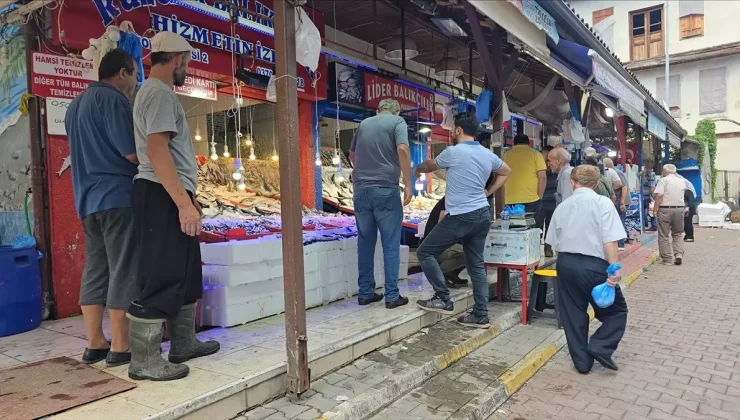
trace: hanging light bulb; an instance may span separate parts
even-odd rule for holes
[[[250,152],[249,159],[251,160],[255,160],[256,158],[253,147],[250,148]]]
[[[425,181],[426,179],[426,175],[427,174],[423,173],[421,174],[419,179],[422,181]]]
[[[241,180],[242,178],[242,173],[237,170],[232,174],[232,178],[237,181]]]
[[[201,141],[202,139],[199,128],[196,128],[195,139],[197,141]]]
[[[322,166],[322,160],[319,152],[317,152],[315,156],[315,165],[318,166]]]
[[[274,161],[278,161],[279,159],[279,158],[276,152],[274,150],[272,157],[270,158]]]
[[[253,144],[253,140],[251,134],[247,134],[245,141],[245,145],[248,147],[251,147]]]
[[[336,181],[340,183],[345,181],[345,178],[342,173],[342,168],[340,165],[337,169]]]
[[[340,156],[339,156],[338,152],[335,152],[334,156],[332,158],[332,164],[335,165],[339,165],[341,162]]]
[[[225,144],[224,146],[223,157],[227,158],[230,157],[229,149],[228,148],[228,144]]]
[[[419,192],[423,191],[424,187],[424,184],[422,180],[421,179],[417,179],[415,183],[415,190]]]
[[[238,189],[238,190],[242,191],[246,189],[246,186],[244,182],[240,182],[237,187]]]
[[[211,153],[210,158],[215,161],[216,160],[218,160],[218,156],[216,150],[215,142],[212,142],[211,145]]]

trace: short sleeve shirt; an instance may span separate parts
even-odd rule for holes
[[[446,211],[451,215],[456,215],[468,213],[489,206],[485,191],[487,181],[493,172],[499,171],[504,162],[492,152],[475,141],[466,141],[447,148],[434,159],[439,167],[447,170],[446,205]]]
[[[507,205],[512,204],[525,204],[534,202],[539,200],[538,189],[538,172],[547,170],[546,165],[543,157],[541,153],[536,151],[527,145],[516,145],[504,154],[504,160],[511,169],[511,174],[506,184],[505,191],[505,201]]]
[[[684,191],[687,189],[685,181],[674,175],[670,175],[660,178],[654,191],[656,195],[663,195],[663,198],[661,202],[661,207],[668,206],[684,206]]]
[[[378,187],[399,188],[399,182],[401,171],[397,149],[398,145],[408,145],[408,130],[406,122],[402,117],[387,113],[381,113],[375,116],[363,120],[355,133],[351,144],[350,151],[355,153],[355,162],[352,177],[355,188]]]
[[[140,162],[139,173],[135,178],[160,183],[155,173],[148,155],[148,135],[160,133],[169,133],[169,148],[180,180],[185,190],[195,195],[197,186],[197,164],[188,124],[185,113],[173,89],[157,78],[149,78],[143,84],[136,97],[133,112],[137,156]]]
[[[604,244],[618,241],[626,238],[626,233],[616,209],[610,199],[599,195],[593,189],[581,187],[575,190],[572,196],[557,207],[553,215],[545,240],[555,251],[591,256],[607,260]]]
[[[130,207],[133,178],[137,174],[136,166],[124,157],[136,153],[134,138],[132,111],[127,97],[112,85],[104,82],[95,82],[73,100],[68,109],[65,119],[65,125],[70,148],[73,188],[76,209],[79,217],[83,218],[96,212],[118,208],[126,208]]]

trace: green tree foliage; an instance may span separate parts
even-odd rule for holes
[[[18,77],[25,76],[26,72],[26,61],[25,44],[22,33],[18,27],[9,27],[4,29],[3,33],[0,33],[0,47],[7,51],[8,62],[7,66],[0,67],[0,100],[5,100],[10,101],[10,92],[12,84]]]
[[[706,118],[697,122],[697,125],[693,139],[699,141],[701,145],[699,152],[699,164],[703,163],[705,146],[706,144],[709,152],[711,180],[711,185],[712,199],[714,199],[714,193],[717,183],[717,170],[715,165],[717,149],[716,126],[715,122],[710,119]]]

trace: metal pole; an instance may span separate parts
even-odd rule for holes
[[[406,65],[406,38],[405,15],[405,9],[403,5],[401,5],[400,15],[401,19],[401,41],[402,63],[401,67],[405,75]]]
[[[670,94],[669,71],[669,23],[669,1],[665,1],[664,14],[662,25],[663,23],[665,30],[664,34],[665,38],[664,40],[665,48],[665,94],[664,99],[667,107],[668,107],[667,111],[670,115]]]
[[[274,26],[276,50],[277,110],[280,162],[279,166],[280,176],[283,264],[287,361],[287,388],[289,396],[296,397],[309,389],[309,379],[307,346],[305,297],[300,170],[300,160],[298,126],[298,104],[296,70],[295,7],[286,0],[276,0],[274,4],[275,12]]]

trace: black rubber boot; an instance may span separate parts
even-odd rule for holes
[[[196,338],[195,331],[195,324],[196,304],[192,304],[183,306],[177,316],[168,320],[168,330],[171,337],[171,345],[168,358],[171,363],[183,363],[191,359],[210,355],[216,353],[220,348],[220,344],[216,341],[201,342]]]
[[[164,332],[164,319],[148,319],[138,318],[128,313],[127,316],[130,320],[130,338],[131,360],[129,367],[129,378],[136,380],[169,381],[186,377],[189,372],[189,366],[174,364],[163,359],[160,354],[160,346]]]

